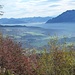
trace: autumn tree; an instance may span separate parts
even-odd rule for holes
[[[23,50],[20,44],[20,43],[15,42],[11,39],[7,37],[8,38],[3,38],[2,34],[1,36],[0,34],[0,65],[3,71],[3,69],[9,70],[15,74],[16,75],[16,74],[21,75],[35,75],[36,64],[35,66],[36,62],[36,57],[35,60],[33,60],[34,56],[31,58],[31,56],[29,57],[30,56],[26,56],[25,50],[23,53],[24,48]]]

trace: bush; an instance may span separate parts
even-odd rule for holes
[[[60,44],[58,40],[56,39],[58,38],[53,39],[52,41],[52,38],[48,46],[51,48],[49,50],[49,47],[47,51],[47,49],[44,49],[44,52],[39,54],[35,52],[37,50],[32,51],[32,52],[29,50],[25,51],[27,50],[24,51],[19,43],[14,42],[12,39],[8,38],[3,38],[2,34],[1,36],[0,34],[0,68],[1,66],[0,73],[3,75],[13,75],[11,74],[18,75],[75,75],[75,46],[73,44],[67,45],[66,41],[65,43],[65,40],[63,44]]]
[[[12,39],[8,38],[3,38],[2,34],[1,36],[0,34],[0,64],[2,72],[4,68],[7,70],[9,70],[16,75],[16,74],[21,75],[33,75],[34,72],[33,67],[34,64],[31,62],[33,62],[30,57],[26,56],[24,51],[24,53],[23,54],[23,50],[20,44],[16,42],[15,43]],[[34,67],[36,67],[35,65]]]
[[[65,44],[59,45],[59,44],[57,40],[52,40],[54,41],[51,40],[49,44],[50,44],[50,51],[49,52],[45,52],[47,51],[45,48],[44,52],[38,61],[39,68],[37,70],[37,74],[40,75],[75,75],[75,47],[73,45],[67,46],[66,42],[63,43]]]

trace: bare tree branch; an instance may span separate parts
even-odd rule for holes
[[[2,4],[1,6],[0,4],[0,9],[3,8]]]
[[[2,16],[4,12],[2,11],[0,11],[0,16]],[[4,8],[2,7],[4,6],[0,5],[0,9]]]
[[[2,11],[0,11],[0,15],[2,16],[4,12]]]

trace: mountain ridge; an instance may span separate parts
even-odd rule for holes
[[[46,23],[64,23],[71,22],[75,22],[75,10],[68,10],[66,11],[54,18],[48,20]]]
[[[32,23],[45,22],[50,19],[52,18],[50,17],[30,17],[28,18],[1,18],[0,20],[0,24],[17,24],[28,23]]]

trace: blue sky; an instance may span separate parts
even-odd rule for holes
[[[13,18],[14,16],[14,18],[29,17],[38,17],[39,16],[44,17],[49,16],[53,17],[58,15],[67,10],[70,10],[75,9],[75,0],[0,0],[0,2],[3,6],[4,5],[3,9],[0,9],[4,11],[4,15],[0,17],[5,18]]]

